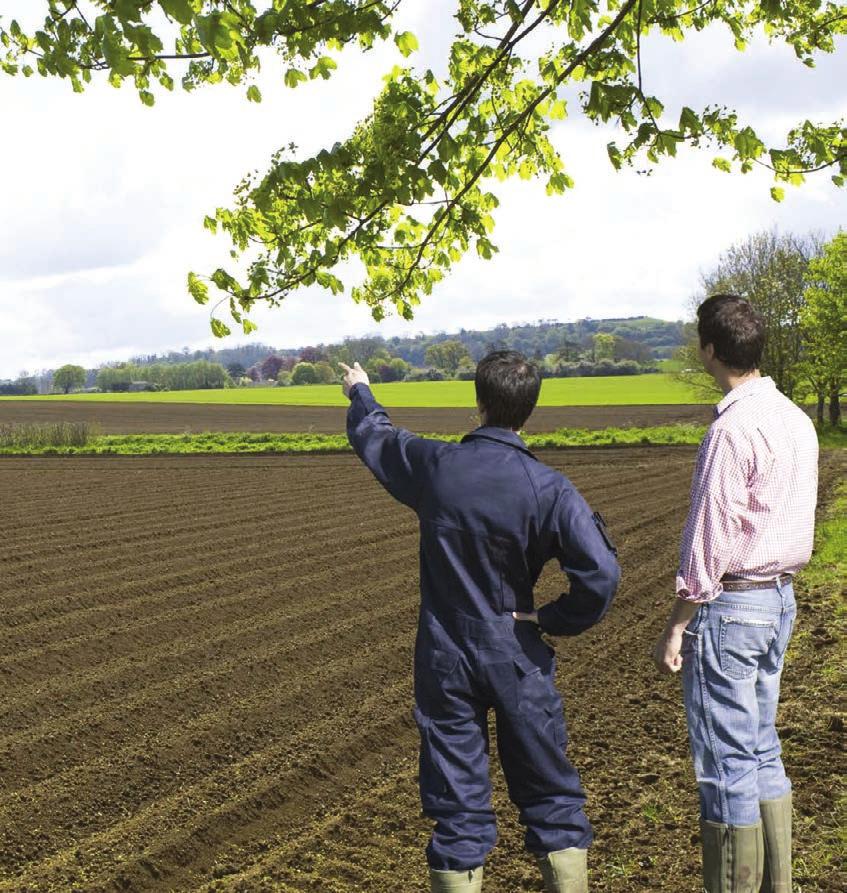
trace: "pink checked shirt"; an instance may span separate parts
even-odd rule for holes
[[[752,580],[770,581],[780,574],[798,572],[808,561],[812,551],[818,474],[818,440],[811,420],[803,411],[777,390],[771,377],[754,378],[731,390],[716,407],[716,417],[700,446],[691,489],[689,514],[683,533],[676,587],[678,597],[695,602],[710,602],[722,592],[721,579],[726,573]]]

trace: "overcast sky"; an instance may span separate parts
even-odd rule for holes
[[[402,58],[390,44],[366,54],[345,52],[335,78],[290,90],[281,85],[282,66],[268,63],[257,81],[265,99],[260,105],[246,102],[243,88],[214,87],[159,96],[154,109],[144,108],[129,86],[117,91],[101,81],[78,96],[62,81],[0,77],[0,102],[4,134],[0,147],[4,184],[0,206],[0,379],[72,362],[89,367],[141,353],[245,343],[244,335],[218,341],[208,331],[208,309],[193,303],[184,286],[188,269],[207,272],[228,261],[228,243],[201,228],[204,215],[231,203],[232,189],[247,171],[265,168],[271,153],[291,140],[309,154],[344,137],[369,110],[384,73]],[[504,322],[640,315],[681,318],[699,277],[731,243],[765,227],[801,233],[814,229],[830,234],[847,223],[847,191],[835,189],[824,172],[799,189],[788,187],[781,205],[770,200],[767,172],[731,177],[712,169],[710,152],[684,149],[648,177],[612,170],[604,149],[613,132],[585,123],[571,102],[571,118],[557,124],[553,137],[577,186],[563,197],[547,198],[542,183],[517,181],[496,186],[501,199],[494,239],[501,251],[491,262],[468,256],[422,305],[411,323],[392,317],[377,327],[366,308],[316,290],[295,292],[277,309],[253,313],[259,329],[250,339],[288,348],[377,331],[387,335],[488,327]],[[767,140],[805,118],[829,122],[847,113],[847,41],[811,71],[797,62],[791,50],[761,41],[739,55],[725,29],[713,29],[679,44],[653,39],[643,48],[646,89],[662,98],[673,121],[682,103],[697,108],[716,101],[734,108]],[[418,66],[440,68],[455,25],[450,18],[456,0],[406,0],[398,24],[419,34],[422,50],[411,59]],[[3,0],[4,17],[37,7],[31,0]]]

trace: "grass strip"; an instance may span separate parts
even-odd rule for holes
[[[133,456],[232,453],[272,453],[277,454],[346,452],[351,449],[345,434],[296,433],[203,432],[205,433],[94,435],[83,445],[73,443],[54,445],[35,442],[29,445],[0,440],[0,455],[129,455]],[[565,428],[550,432],[523,435],[523,439],[530,449],[547,449],[598,446],[655,445],[698,445],[705,434],[706,426],[678,423],[665,426],[593,429]],[[819,436],[822,448],[847,448],[847,428],[837,429],[826,428]],[[458,442],[463,435],[434,433],[423,436],[448,442]]]
[[[206,433],[101,435],[92,437],[86,445],[1,446],[0,453],[8,455],[137,455],[247,453],[314,453],[347,451],[351,449],[345,434],[207,432]],[[688,424],[644,428],[564,429],[548,433],[528,434],[523,438],[530,448],[557,448],[582,446],[696,444],[702,439],[706,427]],[[426,436],[448,442],[458,442],[463,435],[431,434]]]
[[[844,694],[847,681],[847,599],[847,482],[841,481],[816,526],[815,549],[810,563],[798,577],[798,622],[789,650],[786,667],[791,695],[781,712],[782,737],[790,775],[795,775],[795,880],[799,890],[847,890],[847,871],[843,859],[847,846],[847,793],[844,781],[844,762],[835,755],[840,754],[847,717],[847,705]]]

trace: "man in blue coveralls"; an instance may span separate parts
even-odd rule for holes
[[[479,362],[474,382],[482,425],[455,444],[425,439],[393,426],[384,408],[374,400],[365,371],[345,365],[344,392],[350,399],[346,428],[353,449],[391,495],[417,512],[420,524],[421,607],[415,651],[415,717],[420,733],[420,791],[424,813],[436,822],[427,853],[432,891],[481,891],[484,860],[496,841],[495,817],[490,803],[488,709],[495,710],[498,752],[511,797],[526,828],[525,847],[537,857],[547,890],[553,893],[587,893],[586,854],[593,832],[583,809],[585,798],[577,772],[565,756],[567,737],[561,699],[556,689],[554,653],[540,635],[577,635],[599,621],[608,610],[619,580],[619,567],[604,524],[566,477],[536,460],[517,433],[535,408],[541,382],[538,368],[514,351],[495,351]],[[546,562],[556,557],[570,582],[570,591],[535,612],[532,590]]]

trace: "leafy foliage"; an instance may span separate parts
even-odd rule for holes
[[[803,237],[771,230],[754,234],[728,248],[721,256],[717,265],[702,276],[702,294],[696,300],[696,304],[710,294],[731,293],[746,297],[762,315],[765,323],[767,338],[761,365],[762,372],[772,377],[780,390],[792,398],[800,379],[799,365],[802,351],[800,316],[804,303],[804,293],[809,262],[819,250],[819,239],[813,236]]]
[[[454,374],[462,363],[471,359],[466,346],[459,341],[450,339],[438,342],[427,348],[425,355],[426,364],[443,370],[449,373]]]
[[[822,421],[822,405],[825,396],[830,398],[830,422],[834,425],[841,423],[840,394],[847,378],[847,233],[841,232],[825,245],[820,256],[812,259],[809,265],[808,278],[809,284],[805,292],[805,305],[801,312],[804,347],[804,354],[801,370],[808,378],[819,397],[819,422]]]
[[[61,367],[54,373],[53,382],[53,387],[67,394],[70,390],[84,387],[86,380],[86,371],[82,366],[68,364]]]
[[[799,121],[779,144],[768,146],[751,125],[720,104],[670,111],[648,90],[642,70],[642,40],[652,33],[677,41],[716,22],[723,25],[740,51],[756,31],[791,47],[802,64],[813,65],[816,54],[834,51],[836,35],[847,33],[847,17],[839,0],[712,0],[700,4],[682,0],[457,0],[458,33],[450,49],[446,78],[400,65],[391,70],[369,116],[346,138],[310,157],[299,158],[293,145],[276,152],[265,175],[248,176],[237,189],[234,209],[219,208],[205,223],[230,235],[242,271],[215,270],[207,280],[191,273],[188,288],[199,304],[209,301],[209,281],[227,298],[233,320],[247,333],[256,327],[243,315],[261,301],[275,305],[297,287],[317,285],[337,294],[351,285],[348,261],[358,258],[365,267],[365,280],[352,285],[352,299],[367,304],[377,321],[391,309],[410,319],[417,304],[469,250],[489,259],[497,249],[491,238],[498,201],[489,184],[508,177],[545,178],[549,194],[561,194],[573,184],[549,136],[551,124],[570,116],[565,91],[579,90],[578,109],[593,122],[617,122],[622,137],[607,146],[614,167],[673,156],[683,144],[713,147],[717,169],[745,173],[762,164],[772,170],[777,184],[802,182],[808,172],[831,167],[837,186],[847,177],[847,129],[844,122]],[[349,43],[365,49],[392,36],[403,57],[412,57],[418,45],[413,33],[395,33],[391,18],[402,0],[264,0],[72,0],[42,0],[45,16],[42,27],[29,34],[15,20],[0,28],[2,66],[6,73],[63,77],[79,92],[101,71],[115,87],[130,79],[145,105],[155,103],[155,86],[173,89],[173,67],[179,63],[185,90],[223,81],[245,85],[248,100],[261,101],[260,91],[249,82],[266,50],[278,55],[291,89],[310,79],[331,77],[337,65],[331,54]],[[544,36],[550,48],[539,56],[527,49]],[[228,335],[230,326],[213,318],[214,335]],[[776,184],[770,194],[779,201],[784,189]]]
[[[148,383],[152,390],[164,389],[168,390],[217,389],[229,386],[231,382],[226,369],[218,363],[213,363],[203,360],[185,363],[138,365],[130,363],[114,366],[104,366],[98,371],[96,381],[98,388],[103,391],[127,392],[134,383]]]

